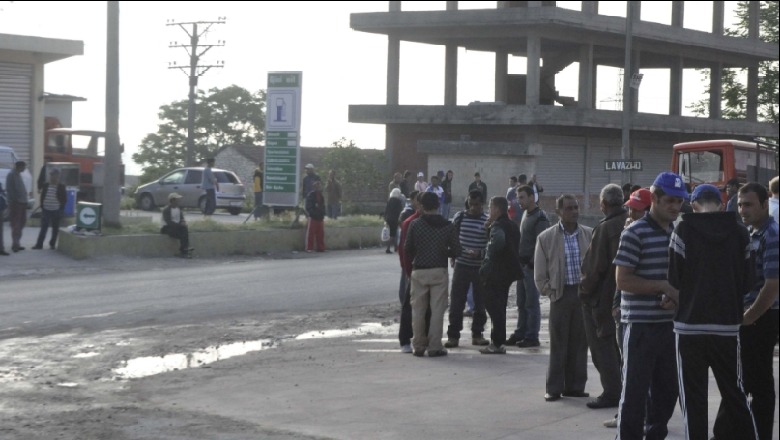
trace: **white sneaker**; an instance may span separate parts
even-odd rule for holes
[[[404,353],[412,353],[413,351],[413,350],[410,344],[406,344],[401,347],[401,352]]]
[[[605,427],[612,428],[616,428],[617,426],[617,417],[614,418],[609,420],[604,421],[603,424]]]

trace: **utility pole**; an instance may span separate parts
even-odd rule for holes
[[[119,1],[108,1],[107,5],[106,100],[105,112],[106,134],[103,200],[104,205],[103,218],[106,225],[118,226],[120,222],[120,176],[123,172],[121,165],[122,148],[120,144],[118,132],[119,132]]]
[[[196,88],[198,84],[198,78],[204,74],[212,67],[220,68],[224,66],[224,61],[211,65],[199,65],[200,58],[213,47],[224,46],[226,41],[220,40],[215,44],[199,44],[200,37],[207,32],[215,24],[225,24],[225,17],[218,17],[217,21],[177,22],[169,20],[166,26],[179,26],[188,36],[190,40],[189,44],[181,44],[175,41],[169,44],[170,48],[179,47],[185,49],[189,56],[189,66],[178,66],[175,62],[169,63],[169,69],[181,69],[189,78],[188,126],[188,132],[186,148],[186,166],[195,166],[194,149],[194,139],[196,108],[195,102],[196,96]],[[200,25],[202,30],[198,30]]]

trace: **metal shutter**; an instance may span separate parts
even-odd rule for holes
[[[583,193],[585,146],[561,145],[544,144],[542,154],[537,158],[536,173],[538,181],[545,188],[544,196],[558,195],[564,193]]]
[[[29,162],[31,157],[32,137],[32,105],[31,101],[33,77],[33,64],[23,64],[0,62],[0,145],[12,147],[20,159]]]

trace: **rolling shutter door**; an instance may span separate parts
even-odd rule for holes
[[[583,193],[584,165],[584,146],[564,145],[555,145],[545,144],[543,148],[542,156],[537,157],[536,172],[538,181],[544,188],[546,196],[557,195],[563,193]]]
[[[33,66],[29,64],[23,64],[0,62],[0,145],[8,146],[13,148],[21,160],[30,162],[32,142],[32,118],[31,101],[33,70]]]

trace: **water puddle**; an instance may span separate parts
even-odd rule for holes
[[[96,356],[100,355],[99,354],[98,352],[87,352],[85,353],[79,353],[74,355],[73,358],[88,358]]]
[[[190,353],[173,353],[162,356],[139,357],[126,361],[122,367],[113,370],[116,379],[133,379],[146,377],[171,371],[200,367],[222,360],[249,353],[277,347],[279,344],[270,339],[247,341],[229,344],[212,346]],[[367,335],[372,335],[377,337],[398,335],[398,324],[384,325],[380,323],[365,323],[356,328],[329,330],[313,331],[294,336],[289,339],[300,340],[352,337]],[[98,353],[90,352],[77,354],[73,357],[89,357],[98,355]],[[371,341],[380,341],[378,338]],[[390,340],[380,340],[384,341],[394,342]],[[118,343],[117,345],[127,345]]]
[[[141,357],[126,361],[125,366],[114,370],[114,374],[121,379],[129,379],[145,377],[171,371],[204,366],[220,360],[242,355],[252,352],[273,348],[274,344],[272,340],[266,340],[248,341],[208,347],[192,353],[177,353],[160,356]]]

